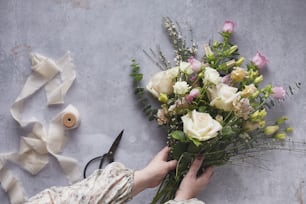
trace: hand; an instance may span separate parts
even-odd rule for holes
[[[135,171],[134,178],[134,185],[132,193],[133,197],[134,196],[140,192],[147,188],[152,188],[158,186],[169,171],[173,170],[176,166],[177,162],[176,160],[168,161],[167,160],[170,149],[169,147],[165,147],[157,154],[145,168],[141,170]]]
[[[184,178],[183,179],[178,190],[177,189],[175,200],[178,201],[183,200],[187,200],[196,197],[199,192],[207,186],[213,175],[213,169],[212,167],[208,167],[203,174],[197,177],[198,170],[199,170],[204,159],[203,160],[203,157],[199,158],[196,158],[193,162],[188,172]]]

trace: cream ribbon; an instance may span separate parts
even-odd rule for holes
[[[60,155],[68,139],[65,135],[65,131],[71,129],[78,127],[79,123],[79,113],[76,108],[71,105],[68,106],[50,121],[48,132],[36,118],[24,119],[22,117],[23,103],[27,98],[43,87],[45,88],[48,102],[49,105],[54,104],[63,104],[65,95],[71,86],[76,77],[73,63],[69,51],[61,59],[56,62],[46,57],[36,54],[32,54],[32,73],[27,79],[23,88],[10,109],[12,116],[22,127],[33,126],[32,131],[25,137],[21,137],[19,151],[0,155],[0,181],[3,188],[8,194],[12,204],[24,202],[24,191],[18,179],[11,174],[5,167],[6,161],[10,161],[18,165],[30,173],[34,175],[43,169],[48,162],[48,153],[55,157],[69,181],[71,183],[75,182],[81,178],[81,174],[78,167],[76,159]],[[69,121],[64,121],[67,115],[73,119],[68,118]],[[60,79],[56,77],[60,74]],[[68,127],[66,122],[68,122]]]

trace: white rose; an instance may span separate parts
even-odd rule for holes
[[[225,111],[229,111],[233,110],[233,101],[238,97],[240,93],[238,92],[237,94],[237,88],[229,86],[229,85],[222,83],[219,84],[209,89],[208,88],[209,93],[210,103],[211,106],[214,106]]]
[[[173,87],[174,91],[175,94],[179,94],[182,95],[188,92],[190,88],[190,87],[186,81],[179,81],[175,83]]]
[[[173,93],[173,79],[177,76],[179,71],[179,67],[175,67],[164,71],[162,71],[154,75],[151,79],[146,87],[148,91],[152,93],[154,96],[158,98],[161,92],[168,95],[172,93]]]
[[[207,67],[205,68],[204,77],[204,82],[205,84],[210,83],[212,83],[216,85],[220,83],[221,82],[221,78],[220,75],[217,70],[214,69],[209,67]]]
[[[192,67],[190,63],[186,62],[182,62],[184,61],[180,62],[180,66],[179,67],[181,72],[185,73],[189,75],[193,73]]]
[[[208,113],[204,113],[198,112],[194,109],[193,111],[181,117],[181,118],[183,122],[183,129],[184,133],[190,137],[195,138],[201,141],[204,141],[212,138],[217,136],[219,131],[223,128],[222,127],[219,122],[213,119]]]

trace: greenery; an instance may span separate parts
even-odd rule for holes
[[[172,148],[168,159],[176,159],[178,163],[175,171],[169,173],[164,180],[151,203],[162,203],[174,198],[176,191],[193,160],[200,155],[205,155],[205,161],[202,165],[202,173],[209,166],[223,165],[236,159],[252,157],[254,153],[277,149],[285,149],[282,144],[286,136],[294,130],[286,125],[287,117],[284,116],[271,122],[266,121],[265,117],[268,113],[269,108],[273,107],[277,101],[283,101],[285,89],[268,84],[262,88],[260,84],[263,80],[260,70],[266,62],[265,57],[259,53],[255,56],[261,60],[261,65],[255,58],[244,65],[244,58],[238,52],[238,46],[231,44],[230,39],[234,30],[224,30],[220,33],[222,41],[216,40],[209,44],[204,45],[205,55],[197,61],[197,47],[194,42],[188,47],[178,24],[173,22],[170,18],[164,18],[164,27],[174,50],[176,66],[172,68],[162,51],[158,50],[159,60],[155,61],[157,54],[152,50],[144,53],[159,67],[164,70],[154,75],[147,88],[160,102],[160,107],[154,109],[150,103],[141,84],[142,76],[139,66],[134,59],[131,64],[132,70],[131,74],[134,84],[135,94],[144,112],[150,120],[154,119],[167,130],[168,145]],[[287,95],[292,94],[302,85],[298,82],[293,86],[288,87]],[[281,93],[276,95],[277,91]]]

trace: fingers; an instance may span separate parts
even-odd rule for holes
[[[176,160],[172,160],[168,162],[167,163],[168,167],[168,171],[170,171],[176,168],[177,162]]]
[[[169,152],[170,152],[170,148],[167,146],[163,148],[156,156],[157,158],[163,161],[167,161]]]
[[[192,176],[196,177],[198,170],[199,170],[204,159],[203,157],[197,157],[193,162],[188,172],[189,176]]]
[[[209,182],[211,179],[214,173],[214,171],[212,167],[208,167],[203,174],[199,177],[198,176],[198,180],[202,183],[209,183]]]

